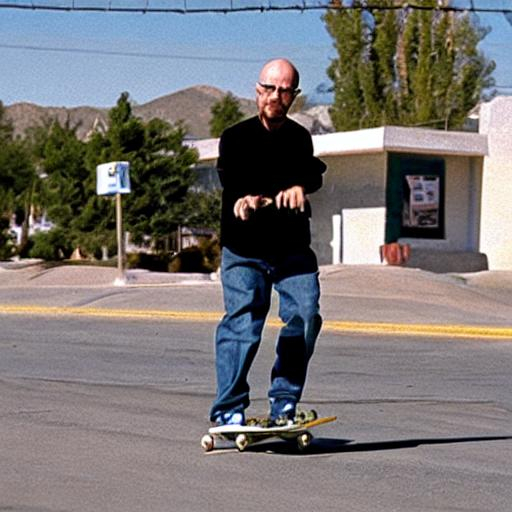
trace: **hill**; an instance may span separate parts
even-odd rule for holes
[[[187,129],[188,137],[193,138],[209,138],[209,124],[212,106],[222,98],[226,93],[219,89],[208,86],[195,86],[156,99],[141,105],[133,105],[133,111],[135,115],[145,120],[157,117],[174,124],[179,121],[183,121]],[[45,107],[23,102],[5,106],[6,117],[12,121],[16,134],[23,134],[25,130],[31,126],[43,124],[47,120],[57,119],[61,124],[69,122],[71,126],[77,126],[77,133],[80,138],[86,138],[93,128],[106,127],[108,123],[108,109],[84,106],[70,108],[62,107]],[[252,115],[256,113],[256,107],[253,100],[237,98],[240,103],[241,109],[246,115]]]
[[[146,121],[156,117],[174,123],[178,121],[184,121],[189,136],[193,138],[209,138],[209,123],[211,116],[211,107],[227,94],[223,90],[208,86],[195,86],[151,101],[142,105],[133,107],[134,113]],[[256,106],[254,100],[237,98],[240,104],[240,109],[247,116],[256,114]]]

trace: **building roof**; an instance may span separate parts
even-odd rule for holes
[[[313,136],[314,151],[316,156],[354,155],[367,153],[394,152],[415,153],[437,155],[484,156],[488,154],[487,136],[476,133],[466,132],[434,130],[430,129],[389,126],[353,131],[332,133]],[[216,160],[218,156],[218,139],[205,139],[194,141],[187,141],[188,145],[197,149],[201,163]]]

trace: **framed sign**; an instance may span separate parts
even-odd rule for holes
[[[395,153],[390,153],[388,159],[388,171],[386,197],[386,242],[390,243],[404,237],[411,238],[423,238],[440,239],[444,238],[445,228],[445,207],[444,203],[445,187],[445,164],[442,158],[407,155]]]
[[[434,229],[439,228],[440,222],[440,177],[433,175],[415,175],[405,174],[403,186],[404,190],[402,205],[402,227],[409,228],[417,228]]]
[[[117,161],[98,165],[96,169],[97,173],[97,195],[103,195],[126,194],[131,192],[129,172],[130,162],[122,161]]]

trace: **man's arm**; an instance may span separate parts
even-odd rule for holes
[[[315,192],[320,189],[323,183],[323,179],[322,175],[326,170],[327,167],[326,164],[316,157],[312,156],[307,167],[306,171],[303,175],[304,190],[306,194]]]
[[[326,164],[314,156],[313,142],[310,134],[306,131],[304,139],[301,145],[304,149],[304,153],[301,159],[301,170],[299,178],[306,194],[315,192],[322,187],[323,180],[322,176],[326,169]]]
[[[280,191],[275,198],[276,207],[280,209],[281,207],[293,209],[297,209],[304,213],[308,193],[312,193],[321,188],[323,180],[322,175],[326,169],[326,165],[320,160],[314,156],[312,139],[310,134],[302,129],[302,137],[298,136],[299,142],[296,148],[300,148],[296,166],[297,170],[297,176],[294,184]]]

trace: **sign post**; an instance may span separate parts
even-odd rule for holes
[[[97,195],[116,195],[116,227],[118,255],[118,274],[114,284],[123,286],[126,282],[125,275],[125,244],[123,227],[122,222],[122,194],[126,194],[131,192],[129,175],[129,162],[113,162],[97,165]]]
[[[116,194],[116,228],[117,236],[118,258],[118,274],[115,283],[121,285],[125,283],[125,248],[123,232],[122,225],[122,204],[121,195],[118,191]]]

